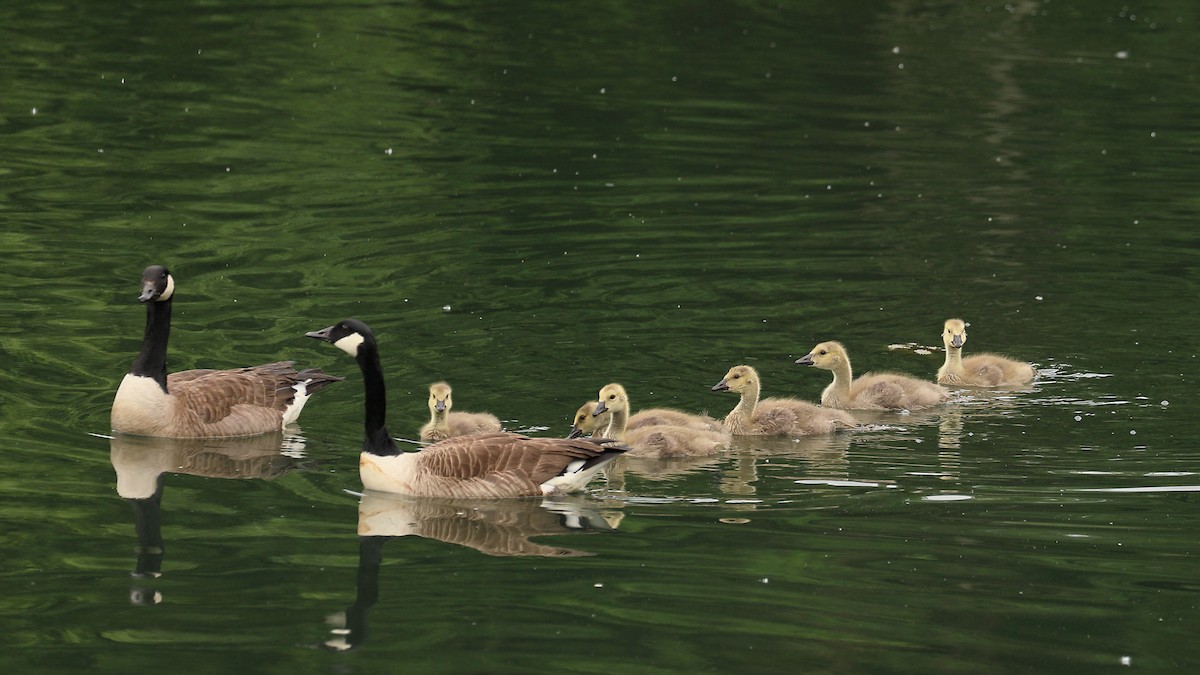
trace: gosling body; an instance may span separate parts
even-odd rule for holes
[[[593,438],[602,437],[630,447],[627,456],[645,458],[670,458],[707,456],[716,454],[729,448],[733,438],[725,429],[715,430],[663,424],[646,425],[635,429],[627,429],[628,411],[621,403],[596,415],[597,402],[588,402],[577,411],[571,437],[590,433]]]
[[[938,384],[894,373],[868,373],[854,380],[848,354],[841,343],[834,341],[819,343],[808,355],[798,359],[795,363],[832,371],[834,378],[831,384],[823,391],[821,401],[824,406],[831,408],[861,410],[920,410],[949,401],[949,392]]]
[[[625,428],[631,431],[642,427],[665,425],[690,428],[700,430],[723,431],[721,422],[707,415],[696,415],[669,408],[653,408],[641,410],[636,413],[632,412],[629,396],[623,386],[617,383],[611,383],[600,389],[598,396],[598,408],[594,414],[601,415],[609,408],[618,408],[623,410],[626,417]]]
[[[719,383],[712,387],[712,391],[731,391],[740,394],[740,401],[724,419],[724,428],[733,435],[770,436],[782,436],[793,437],[828,433],[856,427],[857,422],[852,415],[842,410],[821,407],[811,403],[792,398],[769,398],[760,400],[761,381],[756,369],[747,365],[738,365],[730,369]]]
[[[424,441],[440,441],[448,438],[467,435],[487,433],[497,433],[502,431],[502,425],[496,416],[489,413],[452,412],[452,390],[449,384],[441,382],[430,385],[428,405],[431,417],[430,421],[420,428],[419,436]]]
[[[967,339],[967,324],[959,319],[950,319],[945,322],[942,336],[946,353],[945,363],[937,372],[937,382],[944,384],[974,387],[997,387],[1026,385],[1034,380],[1035,372],[1031,364],[995,354],[986,353],[963,357],[962,351]]]

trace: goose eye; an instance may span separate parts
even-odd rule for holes
[[[827,351],[825,350],[821,350],[819,353],[819,355],[826,355],[827,353]]]
[[[608,400],[614,400],[616,399],[616,395],[615,394],[611,394],[608,398],[610,399]]]
[[[742,376],[739,374],[735,374],[734,376],[733,374],[733,379],[738,379]]]

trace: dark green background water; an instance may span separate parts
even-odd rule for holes
[[[1200,274],[1197,8],[1190,2],[740,2],[240,3],[7,3],[0,11],[0,534],[0,667],[6,672],[640,672],[955,672],[1187,670],[1200,661],[1197,556],[1196,300]],[[886,368],[932,378],[940,357],[886,348],[895,343],[936,344],[942,321],[957,314],[972,323],[970,351],[1002,351],[1036,362],[1043,374],[1032,391],[971,396],[929,414],[878,416],[885,429],[810,440],[742,443],[727,456],[686,466],[628,465],[595,483],[583,505],[617,523],[615,531],[534,538],[590,557],[496,557],[429,537],[386,540],[379,569],[359,563],[356,453],[360,444],[362,385],[351,360],[300,335],[350,315],[369,321],[381,337],[395,435],[412,437],[425,417],[425,385],[449,379],[459,408],[494,411],[512,427],[561,436],[574,409],[608,381],[624,382],[637,406],[666,405],[723,414],[735,401],[708,390],[733,363],[755,364],[769,394],[817,398],[828,377],[791,364],[821,339],[845,341],[859,371]],[[145,313],[135,300],[142,267],[166,263],[179,280],[170,368],[239,366],[286,358],[349,376],[313,400],[301,420],[301,456],[247,459],[234,481],[197,467],[164,477],[162,578],[131,581],[136,541],[132,508],[117,494],[107,423],[111,396],[137,349]],[[333,637],[325,617],[347,609],[370,626],[357,651],[334,654],[316,647]],[[500,521],[526,523],[524,534],[554,532],[536,502],[470,530],[498,534]],[[131,605],[130,590],[161,592],[158,606]],[[139,455],[147,463],[174,461],[166,445]]]

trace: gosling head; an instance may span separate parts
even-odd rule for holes
[[[318,331],[307,332],[305,336],[329,342],[353,357],[359,356],[361,346],[366,343],[374,343],[374,337],[370,328],[364,323],[356,319],[347,319]]]
[[[606,412],[623,410],[627,412],[629,408],[628,397],[626,392],[622,385],[616,383],[612,383],[605,386],[600,390],[596,407],[593,411],[593,416],[597,416]]]
[[[835,341],[827,341],[819,344],[808,354],[795,361],[796,364],[810,366],[828,370],[832,370],[842,364],[848,362],[848,355],[843,345]]]
[[[753,367],[746,365],[738,365],[729,369],[721,381],[711,388],[712,391],[731,391],[739,394],[744,391],[748,390],[757,385],[758,381],[758,375],[756,371]]]
[[[589,401],[578,409],[573,419],[573,425],[568,438],[576,438],[588,434],[592,434],[607,427],[611,418],[611,413],[607,412],[596,415],[592,414],[598,405],[597,401]]]
[[[431,413],[436,414],[448,412],[452,406],[452,390],[449,384],[445,382],[438,382],[430,385],[428,405]]]
[[[947,350],[954,349],[961,349],[965,343],[967,338],[967,333],[966,328],[968,324],[959,319],[950,319],[945,322],[942,335],[944,344]]]
[[[160,265],[153,265],[144,269],[142,277],[142,291],[138,298],[139,302],[145,303],[150,301],[163,302],[171,299],[174,289],[174,280],[167,268]]]

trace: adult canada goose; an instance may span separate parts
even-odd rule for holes
[[[661,458],[705,456],[715,454],[728,448],[732,441],[730,433],[723,429],[716,431],[708,429],[662,424],[647,425],[634,429],[627,429],[628,410],[624,402],[618,398],[612,407],[607,407],[600,413],[594,412],[601,407],[601,402],[588,402],[577,411],[571,437],[577,437],[589,432],[594,437],[602,436],[630,447],[628,457],[648,457]]]
[[[829,433],[842,429],[849,429],[857,426],[856,420],[846,411],[822,407],[793,398],[769,398],[760,400],[761,381],[756,369],[747,365],[738,365],[729,369],[721,381],[712,387],[712,391],[730,391],[741,394],[740,401],[724,419],[725,428],[734,435],[785,436],[791,437]]]
[[[654,408],[642,410],[635,414],[631,414],[631,407],[628,395],[623,386],[617,383],[611,383],[601,388],[598,395],[598,405],[593,411],[593,415],[603,415],[608,409],[613,409],[614,421],[618,416],[623,417],[623,428],[632,430],[647,426],[666,425],[713,431],[724,431],[721,422],[707,415],[695,415],[668,408]]]
[[[944,365],[938,370],[937,379],[938,383],[979,387],[1014,386],[1030,383],[1036,374],[1030,364],[994,354],[978,354],[966,358],[962,358],[962,349],[967,339],[966,323],[959,319],[950,319],[945,322],[942,335],[946,353]]]
[[[893,373],[867,373],[857,379],[853,379],[850,361],[843,345],[835,341],[819,343],[809,354],[796,360],[797,364],[811,366],[832,371],[834,376],[832,383],[823,391],[821,401],[824,406],[834,408],[864,410],[918,410],[946,402],[950,398],[947,390],[935,383]]]
[[[166,362],[175,281],[165,266],[153,265],[143,271],[141,301],[147,305],[146,325],[141,349],[117,390],[111,410],[111,426],[114,431],[134,435],[183,438],[247,436],[280,431],[297,419],[310,395],[331,383],[343,379],[312,368],[297,372],[290,361],[230,370],[190,370],[167,374]]]
[[[451,437],[483,433],[495,433],[503,431],[497,416],[487,413],[451,412],[452,404],[452,389],[447,382],[438,382],[430,385],[428,405],[431,416],[431,420],[420,429],[420,439],[427,441],[439,441]]]
[[[620,446],[607,446],[589,439],[534,438],[512,433],[497,433],[455,437],[427,446],[416,452],[399,452],[386,427],[386,389],[375,336],[367,325],[355,319],[347,319],[318,331],[308,332],[306,336],[329,342],[354,357],[363,375],[365,394],[365,439],[359,462],[360,478],[366,489],[419,496],[462,498],[500,498],[564,494],[582,489],[601,468],[628,449]]]

